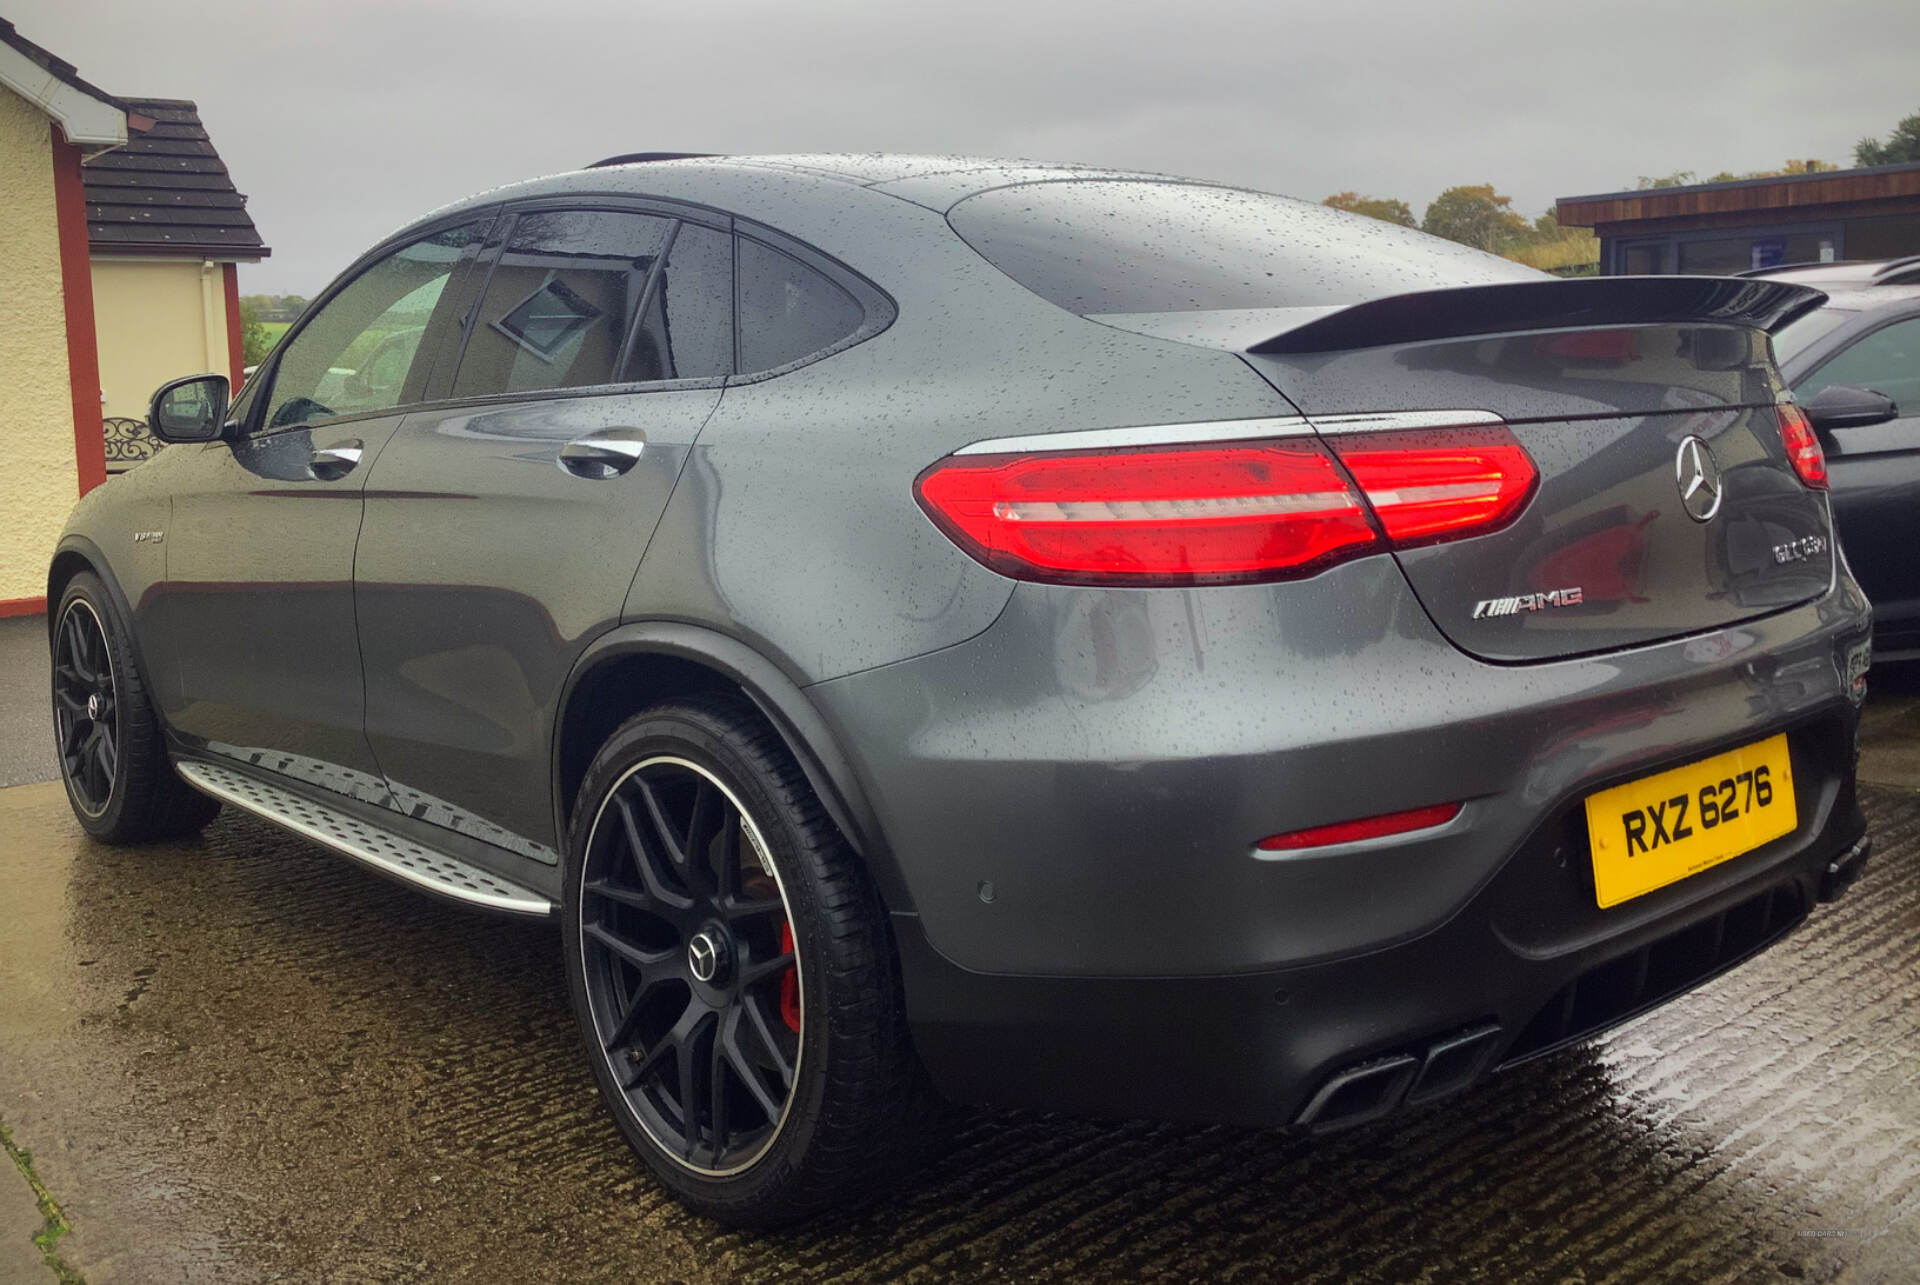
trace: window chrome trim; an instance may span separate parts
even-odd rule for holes
[[[1203,421],[1179,424],[1071,431],[982,440],[963,447],[952,453],[957,456],[1040,451],[1094,450],[1304,436],[1312,436],[1313,428],[1304,417],[1293,416],[1221,421]]]
[[[1500,415],[1481,410],[1420,410],[1414,411],[1346,414],[1308,417],[1314,428],[1325,433],[1344,433],[1431,429],[1466,426],[1499,426],[1506,422]]]

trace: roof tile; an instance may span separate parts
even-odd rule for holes
[[[153,129],[131,137],[127,145],[88,160],[83,167],[90,244],[96,249],[122,253],[135,251],[186,256],[255,259],[269,254],[227,170],[210,141],[193,102],[186,100],[119,98],[126,110],[154,120]]]

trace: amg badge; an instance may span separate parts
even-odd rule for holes
[[[1470,618],[1477,619],[1505,616],[1551,608],[1579,605],[1583,600],[1583,590],[1576,586],[1522,595],[1482,600],[1476,603]]]

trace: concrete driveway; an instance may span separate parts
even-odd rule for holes
[[[389,884],[230,810],[193,843],[117,851],[84,840],[56,783],[0,788],[0,1117],[19,1177],[0,1163],[0,1281],[414,1281],[1047,1280],[1904,1281],[1920,1279],[1920,706],[1920,681],[1877,673],[1867,772],[1886,783],[1866,791],[1879,851],[1861,885],[1763,958],[1582,1050],[1520,1068],[1445,1106],[1321,1142],[1243,1131],[972,1113],[957,1124],[952,1149],[888,1204],[773,1237],[724,1233],[661,1197],[603,1116],[575,1041],[552,927],[481,919]]]

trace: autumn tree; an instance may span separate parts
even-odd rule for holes
[[[1497,252],[1509,242],[1532,231],[1528,221],[1511,208],[1511,198],[1497,192],[1491,184],[1458,186],[1444,190],[1427,208],[1421,226],[1426,232],[1489,252]]]
[[[1407,203],[1396,199],[1362,196],[1352,191],[1344,191],[1325,198],[1321,203],[1328,207],[1411,228],[1419,225]]]

